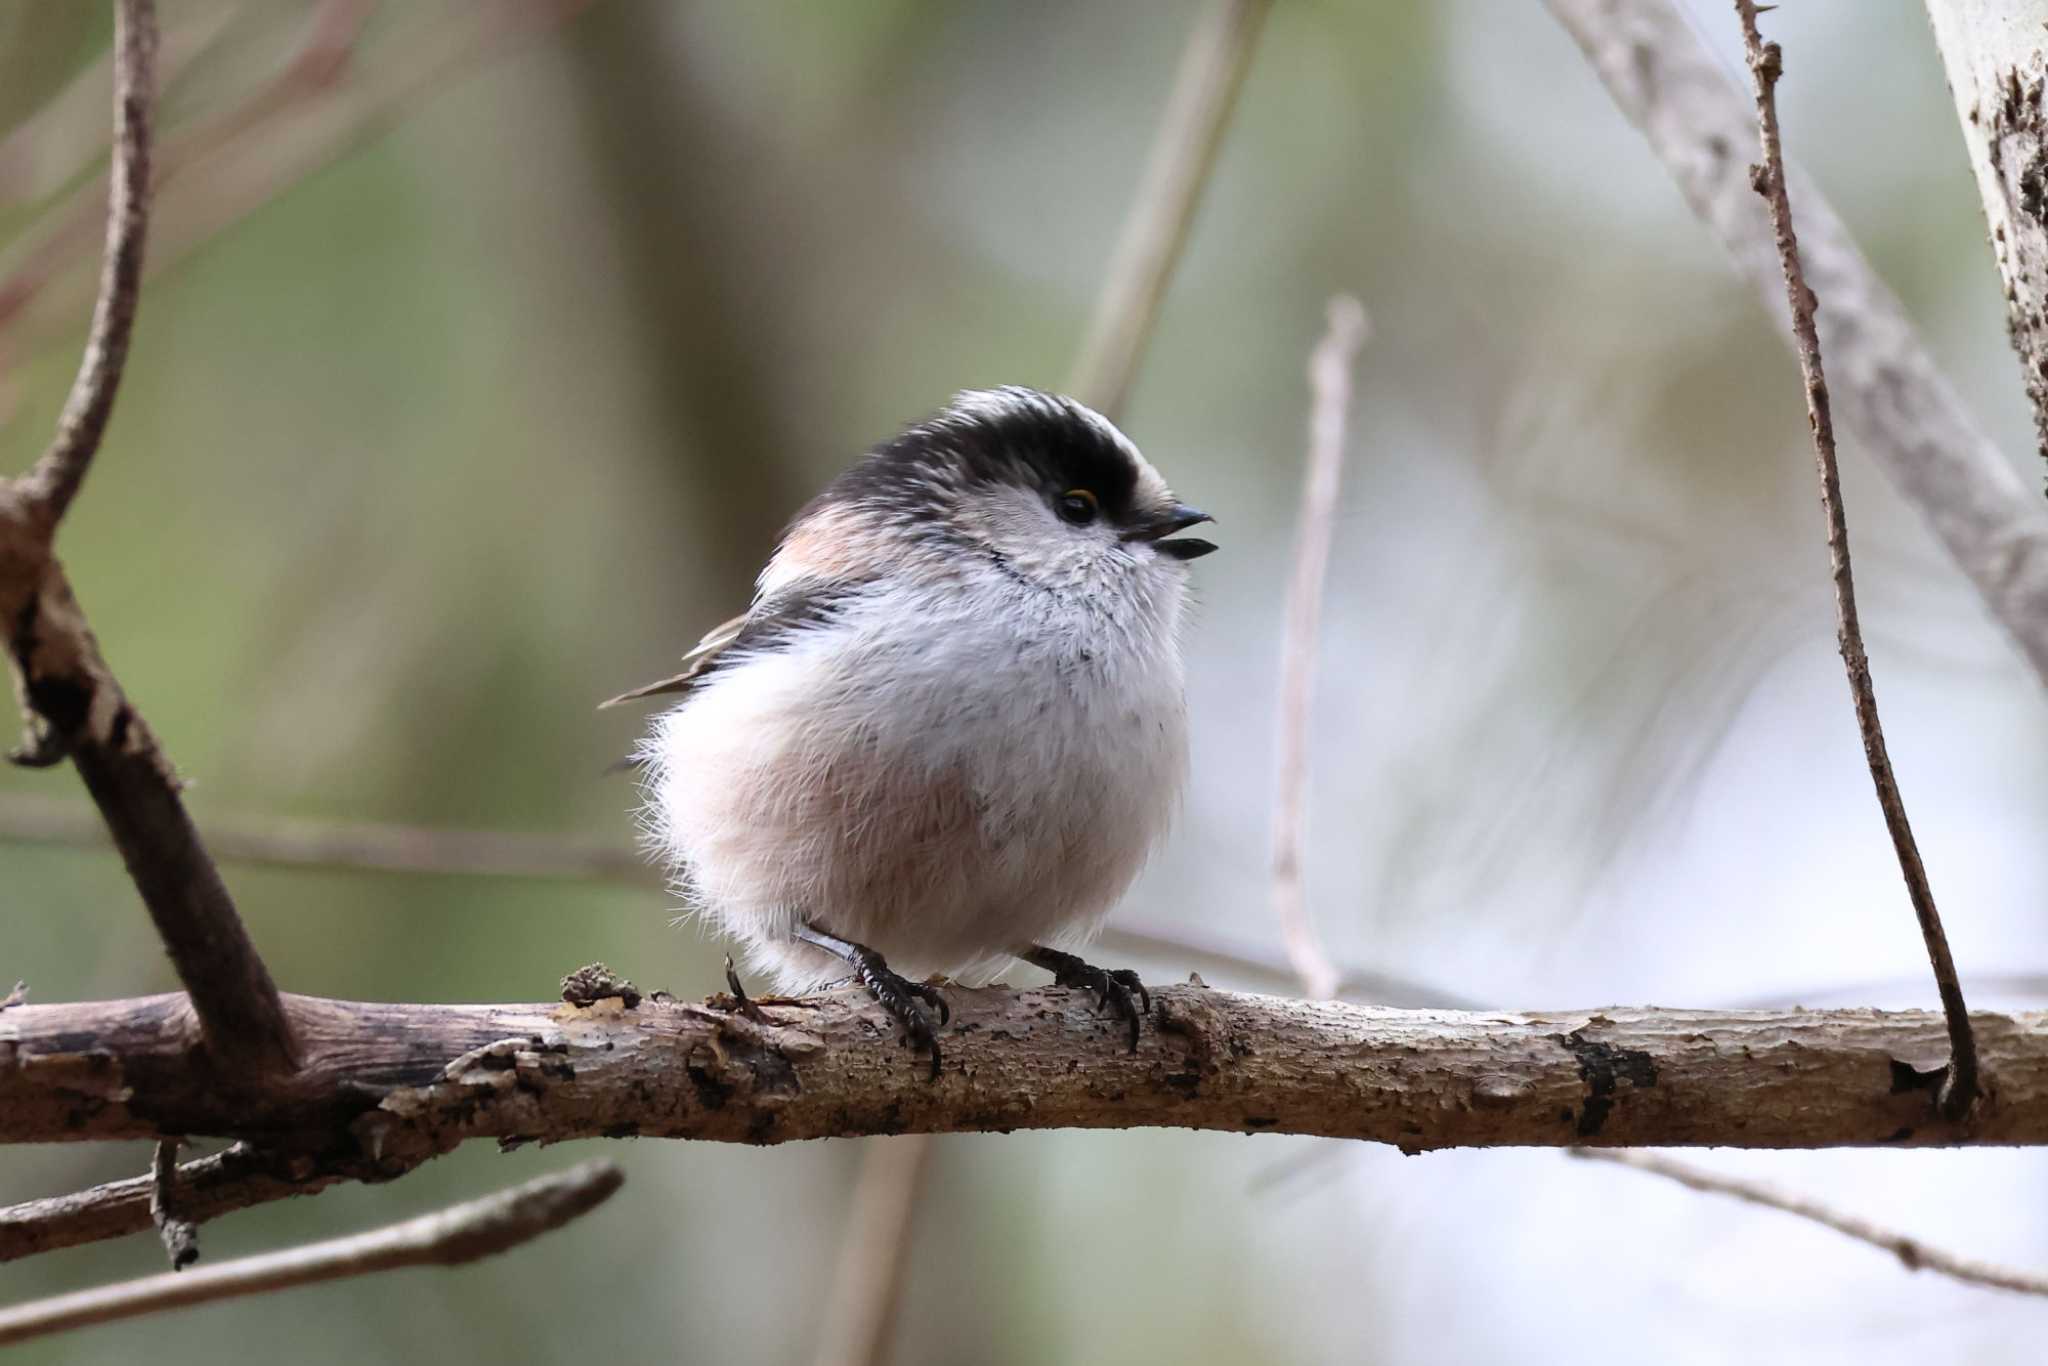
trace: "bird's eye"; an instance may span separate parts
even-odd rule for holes
[[[1086,525],[1094,521],[1098,515],[1099,506],[1095,496],[1090,490],[1077,488],[1068,491],[1060,496],[1055,505],[1057,513],[1064,521],[1077,526]]]

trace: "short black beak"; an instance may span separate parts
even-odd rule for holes
[[[1170,541],[1163,539],[1192,526],[1214,520],[1209,514],[1182,504],[1175,504],[1158,516],[1123,534],[1122,539],[1127,542],[1138,541],[1152,543],[1158,553],[1184,561],[1195,559],[1214,551],[1219,547],[1208,541],[1193,537]]]

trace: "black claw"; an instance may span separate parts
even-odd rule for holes
[[[734,962],[730,955],[726,955],[724,961],[725,974],[729,990],[738,1010],[749,1018],[759,1023],[769,1023],[766,1016],[748,995],[738,976]]]
[[[1152,1010],[1149,993],[1135,972],[1127,969],[1107,970],[1089,964],[1075,955],[1042,947],[1034,947],[1022,956],[1028,961],[1053,973],[1057,985],[1070,989],[1087,990],[1095,995],[1098,1009],[1109,1011],[1129,1024],[1129,1050],[1135,1053],[1140,1038],[1142,1017]]]
[[[873,998],[902,1026],[914,1049],[928,1049],[931,1058],[930,1077],[936,1080],[941,1068],[941,1052],[934,1028],[922,1002],[933,999],[942,1012],[942,1018],[949,1018],[943,999],[928,985],[911,981],[890,970],[881,956],[870,951],[855,966],[857,976]]]
[[[881,953],[830,934],[806,923],[799,926],[795,937],[843,959],[853,967],[855,978],[903,1029],[913,1048],[930,1051],[930,1079],[938,1078],[942,1059],[936,1030],[926,1009],[927,1003],[937,1011],[941,1025],[950,1022],[950,1008],[943,995],[930,984],[912,981],[891,970]]]
[[[897,978],[902,988],[934,1008],[938,1012],[940,1026],[950,1024],[950,1007],[941,991],[928,983],[911,981],[907,979]]]
[[[1138,995],[1142,1012],[1149,1015],[1151,1008],[1149,992],[1133,969],[1111,970],[1109,975],[1119,984],[1129,991],[1134,991]]]

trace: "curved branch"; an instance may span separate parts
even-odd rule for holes
[[[158,39],[154,0],[121,0],[116,9],[114,48],[114,139],[105,244],[98,294],[83,358],[51,444],[22,481],[21,493],[47,535],[56,527],[78,491],[104,435],[122,375],[140,295],[149,203],[155,61]]]

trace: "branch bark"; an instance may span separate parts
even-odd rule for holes
[[[1965,148],[1978,185],[2007,305],[2011,338],[2035,415],[2038,451],[2048,461],[2048,113],[2044,113],[2044,85],[2048,85],[2048,60],[2043,60],[2048,31],[2040,5],[2024,0],[1927,0],[1926,7],[1957,109]]]
[[[1939,1014],[1860,1009],[1721,1012],[1638,1008],[1528,1013],[1405,1011],[1227,993],[1190,985],[1156,991],[1156,1024],[1130,1054],[1084,992],[954,988],[944,1074],[934,1083],[896,1046],[886,1019],[857,991],[759,1003],[765,1023],[739,1012],[732,1001],[509,1005],[404,1005],[287,997],[305,1054],[297,1073],[252,1077],[226,1072],[193,1046],[196,1022],[183,995],[16,1008],[0,1015],[0,1142],[54,1142],[212,1135],[353,1162],[359,1175],[394,1174],[472,1138],[530,1142],[635,1135],[759,1143],[883,1133],[1163,1126],[1369,1139],[1415,1151],[1456,1146],[1921,1146],[2048,1143],[2048,1014],[1978,1014],[1975,1025],[1996,1085],[1965,1124],[1941,1118],[1924,1067],[1947,1053]]]
[[[1991,617],[2009,634],[2043,682],[2048,684],[2048,509],[2030,495],[2002,452],[1977,427],[1917,336],[1913,325],[1818,190],[1795,166],[1786,173],[1788,195],[1798,214],[1807,280],[1828,302],[1818,322],[1844,423],[1973,584]],[[1789,338],[1789,318],[1768,214],[1749,186],[1743,148],[1755,135],[1747,101],[1670,0],[1544,0],[1551,13],[1580,46],[1622,113],[1640,129],[1696,214],[1715,232]]]

